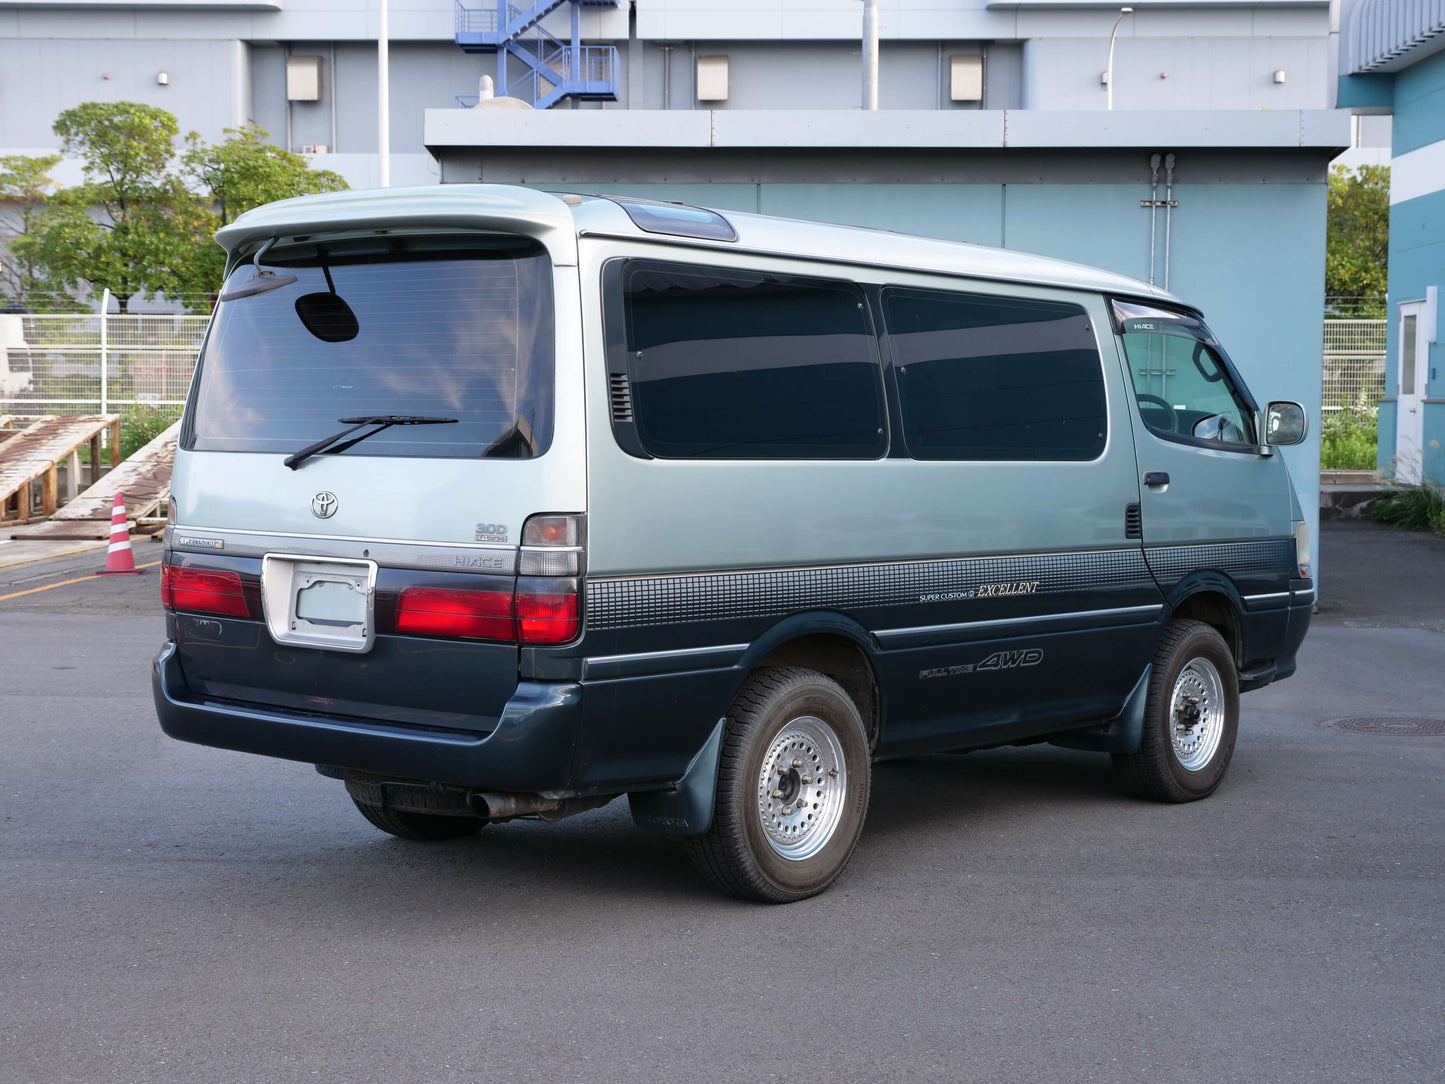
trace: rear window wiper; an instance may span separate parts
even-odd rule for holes
[[[458,423],[458,418],[403,415],[372,415],[360,417],[338,418],[338,422],[350,426],[346,429],[305,447],[287,457],[282,463],[293,470],[298,469],[302,462],[314,455],[328,449],[339,452],[392,426]],[[370,431],[339,444],[341,440],[365,426],[377,426]]]

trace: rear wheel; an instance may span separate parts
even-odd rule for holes
[[[489,822],[473,814],[465,802],[465,794],[458,788],[444,788],[413,784],[400,786],[390,785],[387,777],[348,769],[343,775],[346,789],[360,813],[376,828],[400,838],[415,841],[441,841],[473,835]]]
[[[744,898],[777,903],[796,901],[822,892],[836,880],[852,855],[863,826],[871,785],[871,762],[864,725],[856,706],[836,682],[812,670],[787,667],[762,670],[750,677],[729,711],[720,759],[714,816],[709,832],[689,839],[690,854],[702,874],[717,887]]]
[[[1170,802],[1186,802],[1206,797],[1218,787],[1231,760],[1238,727],[1238,679],[1234,659],[1226,642],[1216,629],[1199,621],[1175,620],[1166,626],[1154,659],[1147,697],[1141,747],[1137,753],[1112,757],[1125,788],[1140,796]]]
[[[364,803],[353,798],[355,806],[371,824],[385,832],[405,840],[435,842],[467,837],[480,831],[488,822],[475,817],[436,815],[394,810]]]

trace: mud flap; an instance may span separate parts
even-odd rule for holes
[[[1142,675],[1131,692],[1120,712],[1101,729],[1077,731],[1063,734],[1051,739],[1051,744],[1067,748],[1121,754],[1136,753],[1141,746],[1148,687],[1152,669],[1151,664],[1146,666]]]
[[[721,744],[726,722],[725,718],[719,720],[708,738],[689,764],[683,776],[671,790],[629,793],[629,804],[634,821],[639,829],[652,834],[687,836],[704,834],[710,828],[714,812]]]

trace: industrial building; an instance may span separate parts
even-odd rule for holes
[[[486,181],[642,195],[983,242],[1086,262],[1154,281],[1201,305],[1257,394],[1319,404],[1327,164],[1360,139],[1360,121],[1335,108],[1338,11],[1326,0],[1138,0],[1127,9],[1097,0],[878,0],[877,111],[863,109],[862,0],[547,0],[533,5],[480,0],[416,0],[389,13],[391,184]],[[377,0],[209,0],[192,4],[0,0],[0,154],[53,149],[49,126],[58,111],[88,99],[133,99],[163,105],[208,140],[248,120],[361,187],[378,179]],[[1287,452],[1307,508],[1316,504],[1317,442]]]

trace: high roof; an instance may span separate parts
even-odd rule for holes
[[[720,251],[739,250],[853,265],[873,265],[905,270],[927,271],[998,281],[1020,282],[1169,299],[1169,294],[1140,280],[1089,266],[1011,250],[879,230],[731,211],[719,211],[739,234],[736,242],[667,238],[683,245],[698,245]],[[662,237],[639,230],[620,207],[606,197],[586,198],[573,211],[580,232],[661,241]]]
[[[1010,250],[883,231],[720,210],[739,235],[736,243],[657,235],[640,230],[617,203],[605,197],[564,198],[528,188],[502,185],[443,185],[417,188],[360,190],[301,197],[269,204],[244,214],[216,234],[229,253],[246,243],[276,237],[382,228],[426,228],[451,227],[515,230],[544,242],[558,264],[575,264],[577,235],[601,235],[700,246],[719,251],[747,251],[851,265],[869,265],[977,278],[1169,299],[1171,295],[1140,280],[1093,267]]]

